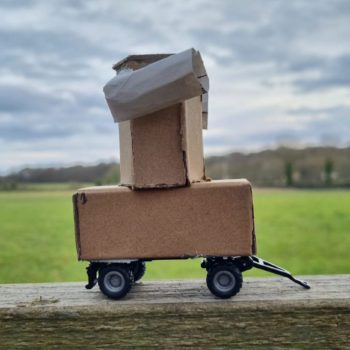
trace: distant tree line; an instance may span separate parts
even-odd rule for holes
[[[240,153],[232,153],[225,156],[215,157],[211,157],[206,160],[206,174],[212,178],[216,179],[225,178],[239,178],[243,177],[249,179],[255,186],[266,187],[350,187],[350,148],[318,147],[311,147],[303,149],[293,149],[282,147],[275,150],[267,150],[259,152],[246,154]]]
[[[235,178],[248,178],[254,186],[269,187],[350,187],[350,148],[316,147],[301,149],[280,148],[253,153],[233,153],[224,156],[210,157],[206,159],[206,172],[207,176],[214,179]],[[120,174],[119,165],[115,163],[102,163],[94,166],[79,166],[41,169],[27,168],[5,177],[0,177],[0,189],[15,190],[18,183],[92,183],[96,185],[111,184],[118,184],[120,180]]]
[[[323,185],[326,187],[330,187],[333,185],[335,178],[336,173],[335,172],[333,159],[327,158],[324,162],[323,171],[320,173],[321,177],[320,176],[321,182],[317,185]],[[292,161],[286,161],[285,164],[285,183],[287,187],[291,187],[295,186],[298,182],[295,178],[296,178],[298,174],[297,170],[294,169],[294,166]],[[303,183],[299,181],[299,184],[300,185],[304,184]],[[346,182],[342,184],[344,185],[348,184]]]

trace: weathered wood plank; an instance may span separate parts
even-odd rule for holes
[[[96,287],[91,291],[85,290],[82,283],[0,285],[0,349],[56,349],[151,348],[178,348],[182,347],[197,348],[273,349],[284,348],[350,349],[350,275],[302,277],[312,285],[312,289],[306,290],[284,279],[278,278],[247,278],[239,295],[227,301],[214,298],[207,289],[204,281],[188,281],[144,282],[135,285],[129,295],[123,301],[112,301],[105,298]]]

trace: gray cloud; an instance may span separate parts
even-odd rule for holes
[[[51,110],[51,109],[55,109],[57,105],[64,103],[61,99],[53,95],[46,93],[40,93],[33,90],[24,86],[12,86],[0,85],[0,108],[2,112],[7,112],[15,114],[21,112],[29,113],[34,111],[38,113],[47,112]]]
[[[131,53],[176,52],[192,46],[201,50],[211,78],[210,116],[209,129],[205,137],[206,153],[210,154],[228,150],[270,147],[286,140],[303,143],[321,143],[327,140],[338,140],[340,145],[350,143],[350,125],[348,96],[350,89],[350,48],[348,44],[349,34],[350,2],[343,0],[310,2],[306,0],[286,1],[273,0],[244,2],[227,0],[218,2],[194,0],[186,2],[174,2],[166,0],[154,0],[143,3],[104,1],[4,1],[0,3],[2,18],[0,25],[0,40],[2,47],[0,54],[0,148],[6,141],[6,153],[0,167],[0,172],[11,166],[18,166],[24,162],[79,162],[84,160],[108,159],[117,155],[117,133],[102,93],[102,85],[115,74],[111,69],[113,63]],[[90,144],[89,153],[86,139]]]
[[[325,89],[335,87],[350,87],[350,55],[344,55],[334,59],[326,61],[321,65],[319,67],[321,71],[321,76],[311,79],[304,79],[302,78],[295,81],[295,83],[301,90],[306,91],[321,89]]]

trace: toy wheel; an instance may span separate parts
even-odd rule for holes
[[[209,269],[206,280],[208,288],[212,294],[218,297],[223,298],[229,298],[237,294],[240,290],[243,282],[242,275],[239,269],[233,265],[216,265]]]
[[[133,282],[133,276],[131,271],[128,266],[114,265],[108,265],[101,269],[99,273],[98,281],[99,287],[102,293],[108,297],[114,299],[120,299],[124,297],[130,290]]]
[[[146,263],[143,261],[137,261],[134,265],[133,270],[134,282],[136,282],[140,280],[144,275],[146,271]]]

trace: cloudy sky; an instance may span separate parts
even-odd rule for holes
[[[37,166],[88,163],[119,158],[117,130],[104,99],[102,87],[114,74],[111,68],[112,64],[130,54],[145,53],[178,52],[191,47],[201,51],[210,79],[209,129],[205,133],[205,153],[209,155],[238,150],[248,151],[274,147],[283,144],[296,146],[326,144],[345,146],[350,144],[350,4],[349,0],[315,1],[234,0],[202,1],[115,1],[34,1],[0,0],[0,174],[28,165]]]

